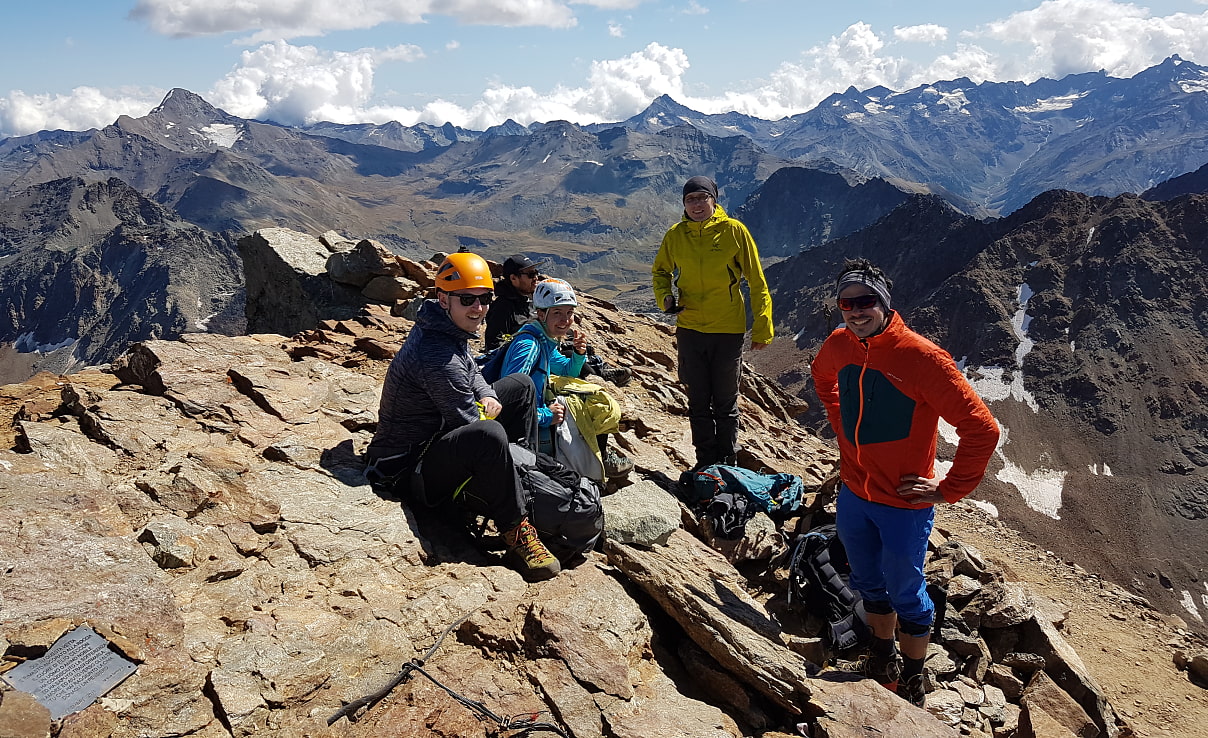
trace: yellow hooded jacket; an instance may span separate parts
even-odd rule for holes
[[[771,299],[755,243],[747,228],[739,221],[729,217],[718,204],[712,215],[703,222],[694,222],[686,216],[666,233],[654,261],[652,271],[656,304],[661,308],[666,297],[672,293],[673,280],[679,291],[677,303],[685,308],[678,314],[677,326],[705,333],[746,333],[745,303],[739,284],[741,278],[747,279],[752,302],[753,322],[751,340],[755,343],[771,343],[773,336]]]

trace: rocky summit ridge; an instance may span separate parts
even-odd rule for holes
[[[742,386],[742,465],[798,473],[807,485],[806,505],[787,522],[756,515],[740,542],[721,542],[671,491],[691,452],[670,327],[586,297],[580,316],[598,351],[632,368],[631,383],[612,390],[624,410],[620,444],[638,468],[606,497],[606,542],[586,562],[545,583],[527,584],[492,552],[457,535],[455,526],[375,493],[363,480],[360,453],[372,435],[383,371],[411,325],[406,297],[391,305],[372,299],[348,319],[324,319],[292,336],[194,334],[137,343],[107,369],[38,377],[0,390],[8,434],[0,454],[0,669],[40,655],[72,626],[87,622],[139,666],[137,672],[95,704],[58,722],[26,695],[0,684],[0,734],[31,736],[476,736],[524,734],[499,727],[540,720],[575,738],[854,736],[1193,736],[1208,722],[1208,707],[1188,674],[1208,672],[1204,643],[1120,588],[1072,568],[1020,540],[970,504],[942,510],[927,574],[950,592],[941,638],[928,657],[929,707],[923,711],[824,658],[817,633],[822,624],[785,602],[784,556],[789,536],[830,518],[836,457],[828,445],[792,422],[802,404],[753,371]],[[424,670],[367,710],[327,724],[345,705],[391,682],[405,663],[422,657]],[[306,235],[268,231],[240,248],[273,251],[285,265]],[[345,268],[358,263],[342,241],[311,239]],[[1143,633],[1147,646],[1128,645],[1132,633]],[[283,286],[307,269],[280,274]]]

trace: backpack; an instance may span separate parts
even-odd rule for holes
[[[516,334],[508,334],[503,336],[499,345],[493,349],[481,355],[475,357],[475,361],[487,383],[493,383],[501,378],[508,347],[514,338]]]
[[[704,503],[703,515],[708,519],[716,538],[727,540],[737,540],[743,537],[747,522],[754,517],[758,509],[747,496],[739,492],[721,492]]]
[[[828,624],[823,636],[826,645],[836,652],[847,652],[866,644],[870,634],[861,597],[847,585],[850,569],[844,547],[837,535],[836,525],[821,525],[797,537],[789,562],[789,603],[800,602],[808,612],[825,620]]]
[[[715,464],[698,470],[691,475],[691,488],[685,491],[693,504],[705,504],[724,493],[745,496],[755,508],[751,513],[760,510],[771,515],[787,515],[799,509],[803,493],[803,482],[794,475],[786,473],[765,474],[734,466]]]
[[[518,444],[510,444],[513,460],[528,498],[527,503],[530,521],[537,530],[540,538],[550,552],[564,564],[580,557],[593,548],[603,531],[604,517],[599,486],[594,481],[575,472],[548,455],[534,452]]]

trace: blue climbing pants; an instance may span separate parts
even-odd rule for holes
[[[934,508],[913,509],[899,508],[868,501],[857,496],[845,485],[841,485],[837,503],[836,526],[851,566],[850,586],[861,594],[867,612],[877,614],[898,613],[899,627],[908,635],[921,636],[929,633],[936,609],[927,593],[923,570],[929,537],[934,523]]]

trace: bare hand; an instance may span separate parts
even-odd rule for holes
[[[555,400],[548,404],[552,414],[551,426],[557,426],[563,422],[565,414],[565,408],[559,401]]]
[[[771,344],[767,343],[761,343],[753,341],[752,342],[749,350],[756,351],[760,351],[765,349]]]
[[[902,483],[897,489],[898,494],[910,503],[917,503],[938,504],[946,501],[939,490],[940,478],[926,478],[916,475],[905,475],[900,478]]]
[[[482,400],[483,413],[487,419],[494,419],[502,412],[502,404],[495,398],[491,397],[487,397]]]
[[[674,308],[675,304],[675,299],[673,295],[669,295],[664,298],[662,308],[664,312],[670,312]]]
[[[587,349],[587,339],[584,331],[572,328],[570,332],[575,353],[582,355],[586,353]]]

